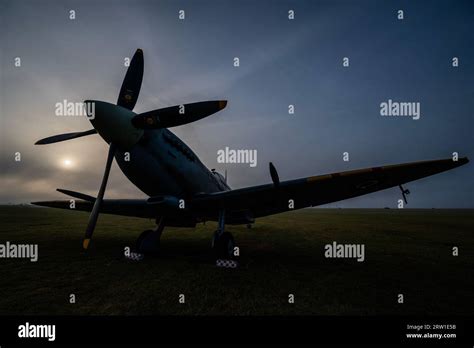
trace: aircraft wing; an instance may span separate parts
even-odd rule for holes
[[[100,214],[108,214],[143,218],[156,219],[165,215],[167,226],[183,227],[194,227],[197,222],[191,211],[173,208],[171,208],[165,204],[150,204],[149,200],[143,199],[103,199],[100,209]],[[95,201],[95,197],[90,196],[77,192],[68,190],[58,189],[58,191],[79,199],[74,201],[74,209],[71,205],[71,200],[60,200],[33,202],[30,204],[42,206],[77,211],[84,211],[88,212],[92,211]]]
[[[157,208],[147,204],[147,199],[104,199],[102,203],[100,211],[101,213],[145,218],[157,218]],[[78,211],[85,211],[90,212],[93,207],[95,198],[88,196],[92,199],[84,200],[74,200],[74,208],[71,207],[71,200],[60,200],[48,201],[32,202],[34,205]]]
[[[292,210],[288,207],[292,199],[293,209],[297,209],[325,204],[367,194],[396,186],[458,167],[469,162],[468,158],[461,158],[457,162],[450,159],[417,162],[369,168],[309,177],[300,179],[280,182],[276,185],[269,184],[207,194],[199,194],[188,201],[188,209],[184,211],[180,209],[170,209],[164,205],[150,204],[150,200],[140,199],[104,199],[100,211],[101,213],[145,218],[156,218],[160,216],[167,216],[172,224],[179,226],[192,226],[193,218],[216,220],[218,211],[223,208],[230,217],[225,219],[229,223],[245,223],[250,219]],[[75,208],[70,207],[71,200],[63,200],[31,202],[36,205],[79,211],[91,211],[95,201],[94,197],[73,191],[58,189],[58,191],[79,199],[75,201]]]
[[[466,157],[455,161],[448,159],[417,162],[361,169],[310,177],[282,182],[278,184],[269,184],[196,196],[191,202],[193,209],[207,211],[225,208],[226,212],[235,213],[246,211],[254,218],[282,212],[289,210],[289,200],[293,200],[295,209],[325,204],[363,195],[396,186],[458,167],[469,162]]]

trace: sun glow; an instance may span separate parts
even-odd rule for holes
[[[61,165],[62,167],[67,169],[72,168],[74,164],[72,160],[70,158],[66,158],[61,161]]]

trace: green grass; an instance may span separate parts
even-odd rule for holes
[[[166,228],[162,237],[162,255],[136,263],[123,258],[124,247],[133,245],[140,232],[155,226],[151,220],[101,215],[89,251],[82,251],[82,241],[88,213],[17,206],[0,206],[0,243],[39,243],[39,259],[36,263],[21,259],[0,259],[0,314],[81,314],[114,315],[167,314],[190,315],[283,315],[306,314],[328,315],[405,314],[465,315],[474,313],[474,210],[368,210],[308,209],[259,219],[252,229],[239,226],[228,226],[241,250],[241,267],[235,270],[215,268],[210,251],[210,238],[217,225],[210,223],[191,229]],[[365,262],[348,259],[324,259],[324,245],[333,241],[340,243],[365,243]],[[405,304],[397,304],[397,293],[404,293]],[[453,244],[460,248],[460,256],[452,257]],[[177,303],[180,292],[186,295],[186,304]],[[295,294],[295,304],[288,304],[288,293]],[[76,294],[76,304],[69,304],[70,293]]]

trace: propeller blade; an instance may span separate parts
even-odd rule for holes
[[[61,134],[52,136],[39,140],[34,144],[36,145],[41,145],[54,143],[73,139],[89,135],[95,134],[98,132],[94,129],[89,130],[81,132],[77,132]]]
[[[121,88],[117,102],[117,105],[121,106],[130,110],[132,110],[136,104],[141,86],[143,77],[144,65],[143,52],[141,49],[137,49],[131,61],[124,79]]]
[[[85,237],[83,243],[83,248],[87,249],[91,238],[95,228],[99,213],[106,187],[114,155],[115,151],[115,145],[111,142],[109,149],[107,160],[104,173],[99,191],[89,218],[88,224],[86,230]]]
[[[132,123],[136,128],[147,129],[168,128],[182,125],[193,122],[213,114],[225,108],[228,102],[224,100],[217,100],[215,101],[206,101],[187,104],[174,106],[155,110],[136,115],[132,119]]]

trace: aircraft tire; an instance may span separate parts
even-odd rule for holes
[[[228,260],[233,258],[233,253],[235,245],[234,240],[232,234],[228,232],[224,232],[219,236],[218,232],[216,231],[213,238],[213,248],[215,255],[217,259],[228,259]]]
[[[158,253],[159,249],[160,240],[153,235],[155,231],[151,230],[147,230],[143,232],[142,232],[136,241],[136,250],[138,253],[145,254],[154,254]]]

